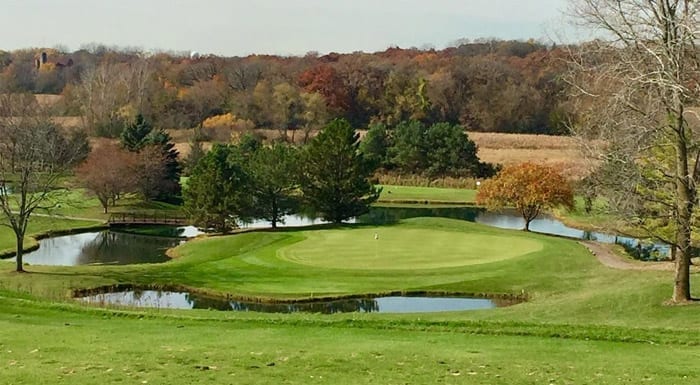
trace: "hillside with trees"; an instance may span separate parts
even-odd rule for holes
[[[59,102],[53,105],[54,115],[81,116],[81,125],[93,135],[119,137],[123,127],[141,114],[156,127],[165,129],[198,128],[200,137],[230,137],[231,132],[262,128],[273,130],[283,139],[307,142],[311,136],[333,118],[343,118],[356,128],[367,128],[372,122],[392,127],[406,121],[417,121],[428,126],[437,123],[460,125],[470,131],[562,134],[567,111],[561,92],[563,84],[559,79],[565,68],[562,48],[533,41],[476,40],[441,50],[391,48],[382,52],[320,55],[311,52],[302,57],[288,57],[255,55],[244,57],[194,56],[172,53],[144,53],[95,45],[73,52],[64,52],[54,49],[31,49],[8,52],[0,51],[0,93],[26,93],[63,95]],[[44,52],[46,63],[40,64]]]

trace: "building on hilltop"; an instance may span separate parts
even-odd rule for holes
[[[35,57],[35,66],[37,70],[41,70],[43,68],[56,68],[58,69],[72,66],[74,63],[73,59],[68,57],[58,57],[54,59],[49,60],[49,56],[47,52],[43,51]]]

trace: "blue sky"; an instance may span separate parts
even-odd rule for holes
[[[292,55],[302,55],[308,51],[329,52],[378,51],[390,46],[411,47],[433,46],[440,49],[456,39],[492,37],[507,39],[555,39],[561,31],[565,30],[562,13],[566,8],[568,0],[247,0],[0,0],[1,49],[63,46],[73,50],[90,43],[135,47],[151,50],[195,51],[223,55],[243,55],[254,53]]]

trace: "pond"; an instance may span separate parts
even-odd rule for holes
[[[309,302],[279,303],[243,302],[205,297],[185,292],[145,290],[139,291],[129,290],[120,292],[106,293],[77,298],[90,304],[169,309],[210,309],[226,311],[250,311],[272,313],[291,313],[300,312],[329,314],[336,313],[358,312],[369,313],[405,313],[454,311],[487,309],[514,304],[514,300],[496,300],[480,298],[408,296],[386,296]]]
[[[184,239],[174,236],[181,236],[193,234],[194,230],[184,227],[178,228],[172,227],[169,232],[171,237],[144,235],[118,231],[110,231],[88,232],[43,239],[39,241],[39,249],[28,253],[23,256],[23,261],[31,265],[53,265],[70,266],[92,264],[109,264],[122,265],[140,263],[158,263],[170,260],[165,251],[181,243]]]

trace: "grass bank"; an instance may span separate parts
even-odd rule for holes
[[[400,204],[446,204],[471,205],[475,204],[476,190],[470,189],[446,188],[407,186],[389,185],[378,185],[383,189],[379,198],[379,203]]]
[[[189,384],[195,383],[302,384],[321,382],[344,384],[384,383],[557,384],[684,383],[700,375],[695,359],[700,357],[700,338],[697,333],[697,305],[668,307],[662,303],[670,296],[672,276],[665,272],[617,271],[606,268],[574,241],[438,218],[417,218],[387,227],[351,226],[250,233],[197,240],[175,248],[176,260],[160,265],[55,267],[31,266],[31,274],[15,274],[8,265],[0,263],[0,376],[9,383],[44,383],[99,384],[107,382]],[[489,293],[528,293],[529,302],[502,309],[430,314],[271,314],[193,311],[97,309],[65,300],[71,289],[126,282],[134,284],[181,285],[211,292],[282,298],[405,290]],[[650,357],[685,357],[677,364]],[[372,260],[362,260],[371,250]]]
[[[436,327],[428,328],[396,327],[390,322],[338,321],[337,317],[275,318],[244,318],[208,319],[179,314],[173,315],[106,311],[60,306],[0,294],[0,378],[10,384],[41,384],[50,378],[52,383],[85,385],[110,383],[187,384],[233,383],[240,384],[298,384],[321,383],[343,384],[398,383],[425,384],[443,383],[496,384],[614,384],[641,383],[658,385],[688,383],[699,374],[695,360],[700,357],[700,347],[669,344],[653,344],[558,338],[492,333],[477,333],[464,328]],[[649,358],[683,356],[679,363],[670,366],[667,360]]]

